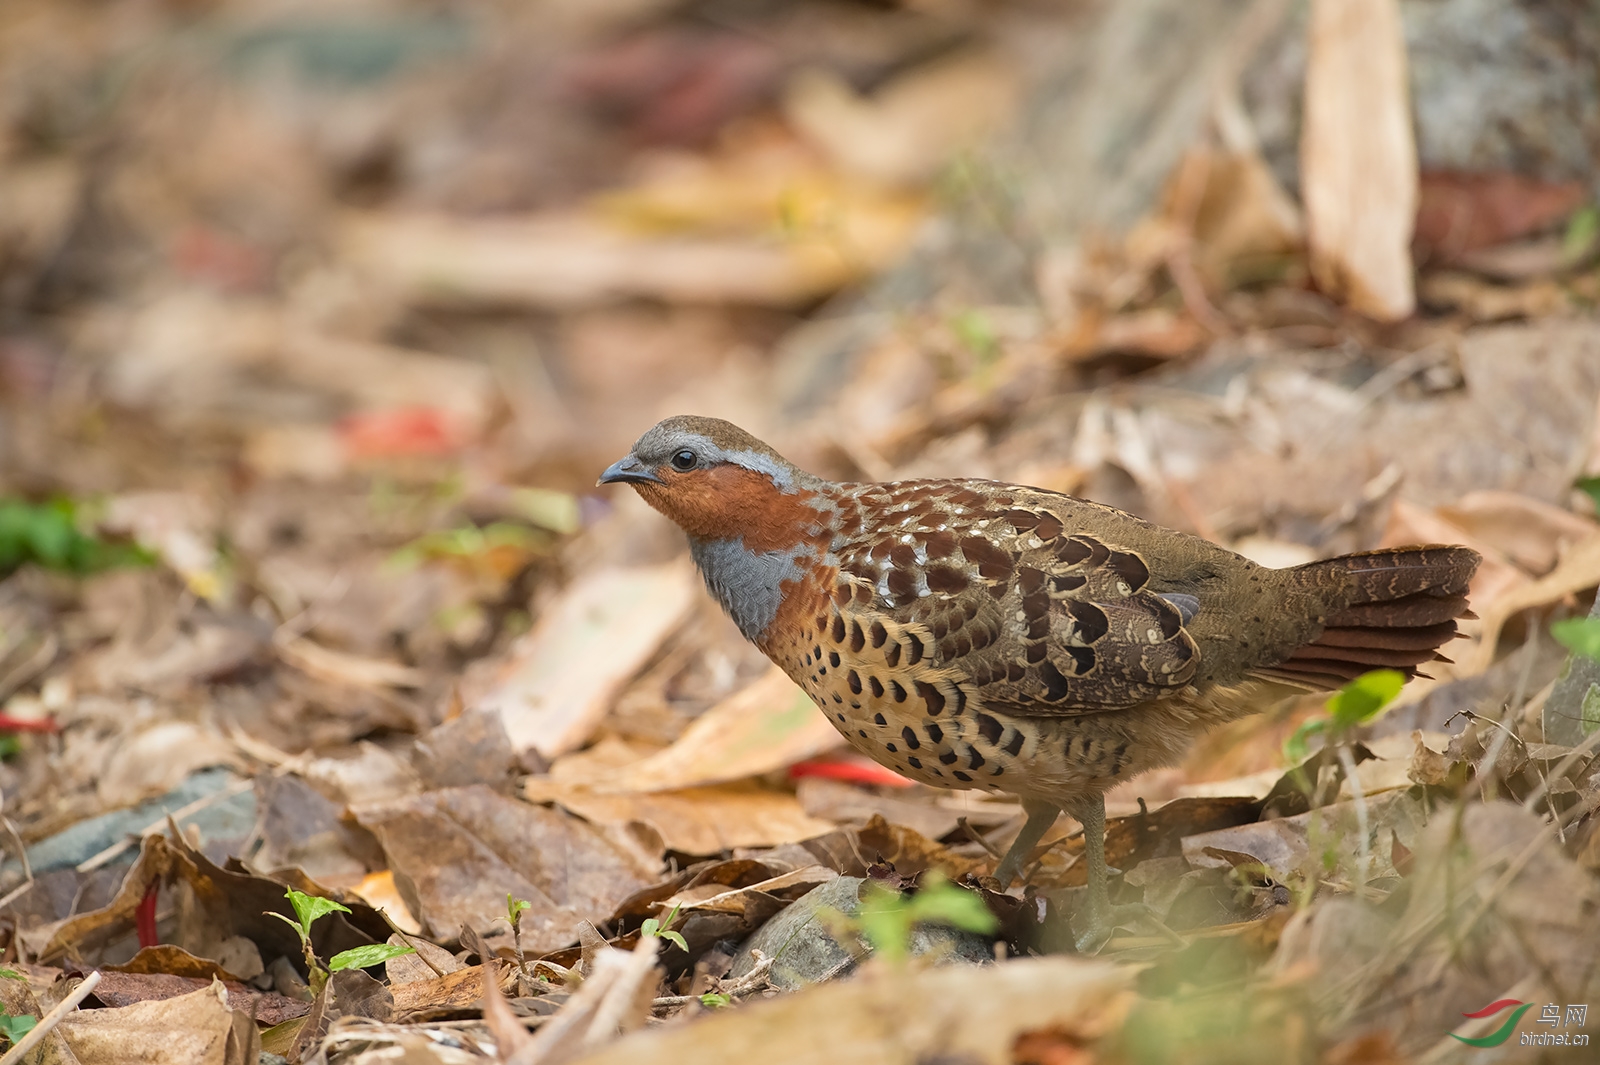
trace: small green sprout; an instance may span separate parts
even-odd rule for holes
[[[908,900],[898,892],[876,883],[870,883],[864,887],[862,903],[854,922],[878,955],[894,963],[901,963],[909,953],[911,931],[916,924],[939,924],[974,933],[989,934],[998,929],[998,921],[976,893],[958,887],[936,870],[926,875],[919,890]]]
[[[1600,619],[1587,617],[1566,619],[1552,623],[1550,630],[1552,636],[1572,653],[1595,660],[1600,660]]]
[[[1284,755],[1289,762],[1296,764],[1304,761],[1309,752],[1309,740],[1314,736],[1331,732],[1337,742],[1349,730],[1374,718],[1397,697],[1405,682],[1405,676],[1396,670],[1382,669],[1368,672],[1352,680],[1330,696],[1325,706],[1326,714],[1303,722],[1283,745]]]
[[[708,992],[698,997],[702,1006],[713,1009],[725,1007],[731,1004],[733,1000],[731,996],[724,993]]]
[[[17,1016],[0,1013],[0,1036],[13,1046],[38,1024],[38,1018],[28,1014]]]
[[[290,887],[285,894],[295,912],[295,920],[269,910],[267,915],[277,918],[295,930],[301,944],[309,975],[309,985],[314,995],[320,994],[331,973],[353,968],[364,968],[382,963],[392,958],[414,953],[413,947],[384,943],[363,945],[334,955],[325,967],[316,955],[311,940],[311,929],[316,921],[333,912],[351,913],[349,909],[333,900],[300,892]]]
[[[667,930],[677,915],[681,907],[680,904],[675,904],[663,919],[647,918],[643,923],[640,930],[641,937],[657,937],[668,941],[674,944],[683,951],[688,952],[688,945],[681,933],[675,931]]]

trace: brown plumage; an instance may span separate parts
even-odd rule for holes
[[[977,480],[926,480],[871,484],[837,484],[806,474],[744,431],[717,419],[678,417],[656,425],[600,481],[632,483],[646,501],[685,529],[708,586],[750,638],[813,698],[852,746],[908,777],[939,787],[995,789],[1022,797],[1031,821],[996,873],[1005,882],[1061,808],[1084,823],[1090,866],[1092,925],[1105,925],[1105,874],[1101,842],[1104,792],[1137,772],[1176,761],[1201,731],[1262,708],[1262,696],[1284,684],[1327,689],[1376,667],[1396,668],[1412,677],[1454,633],[1479,556],[1465,547],[1429,546],[1367,552],[1286,569],[1269,569],[1205,540],[1154,525],[1113,508],[1036,488]]]

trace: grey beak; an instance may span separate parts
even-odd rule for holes
[[[597,485],[620,483],[642,483],[665,484],[664,481],[631,454],[607,468],[598,480]]]

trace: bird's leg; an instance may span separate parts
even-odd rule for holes
[[[1020,870],[1024,860],[1055,821],[1061,811],[1057,805],[1041,800],[1024,799],[1021,804],[1028,817],[1026,822],[995,870],[995,875],[1003,891]]]
[[[1080,953],[1095,954],[1106,944],[1118,922],[1144,920],[1152,923],[1169,938],[1178,939],[1143,903],[1112,907],[1109,900],[1109,870],[1105,853],[1105,809],[1103,795],[1069,807],[1066,811],[1079,821],[1083,829],[1087,867],[1087,912],[1079,918],[1076,944]]]

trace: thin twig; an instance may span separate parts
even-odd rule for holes
[[[72,992],[45,1015],[37,1025],[0,1058],[0,1065],[16,1065],[54,1029],[66,1015],[76,1009],[79,1004],[92,993],[103,978],[98,970],[89,974]]]
[[[970,824],[966,815],[958,816],[958,826],[968,837],[972,841],[979,845],[984,851],[997,860],[1002,857],[1001,852],[995,847],[978,831]]]
[[[724,986],[720,980],[718,990],[704,994],[722,994],[734,999],[763,990],[769,985],[769,973],[775,959],[756,949],[753,953],[755,963],[751,971]],[[704,995],[674,995],[657,997],[653,1001],[653,1007],[680,1005],[703,1001]]]

